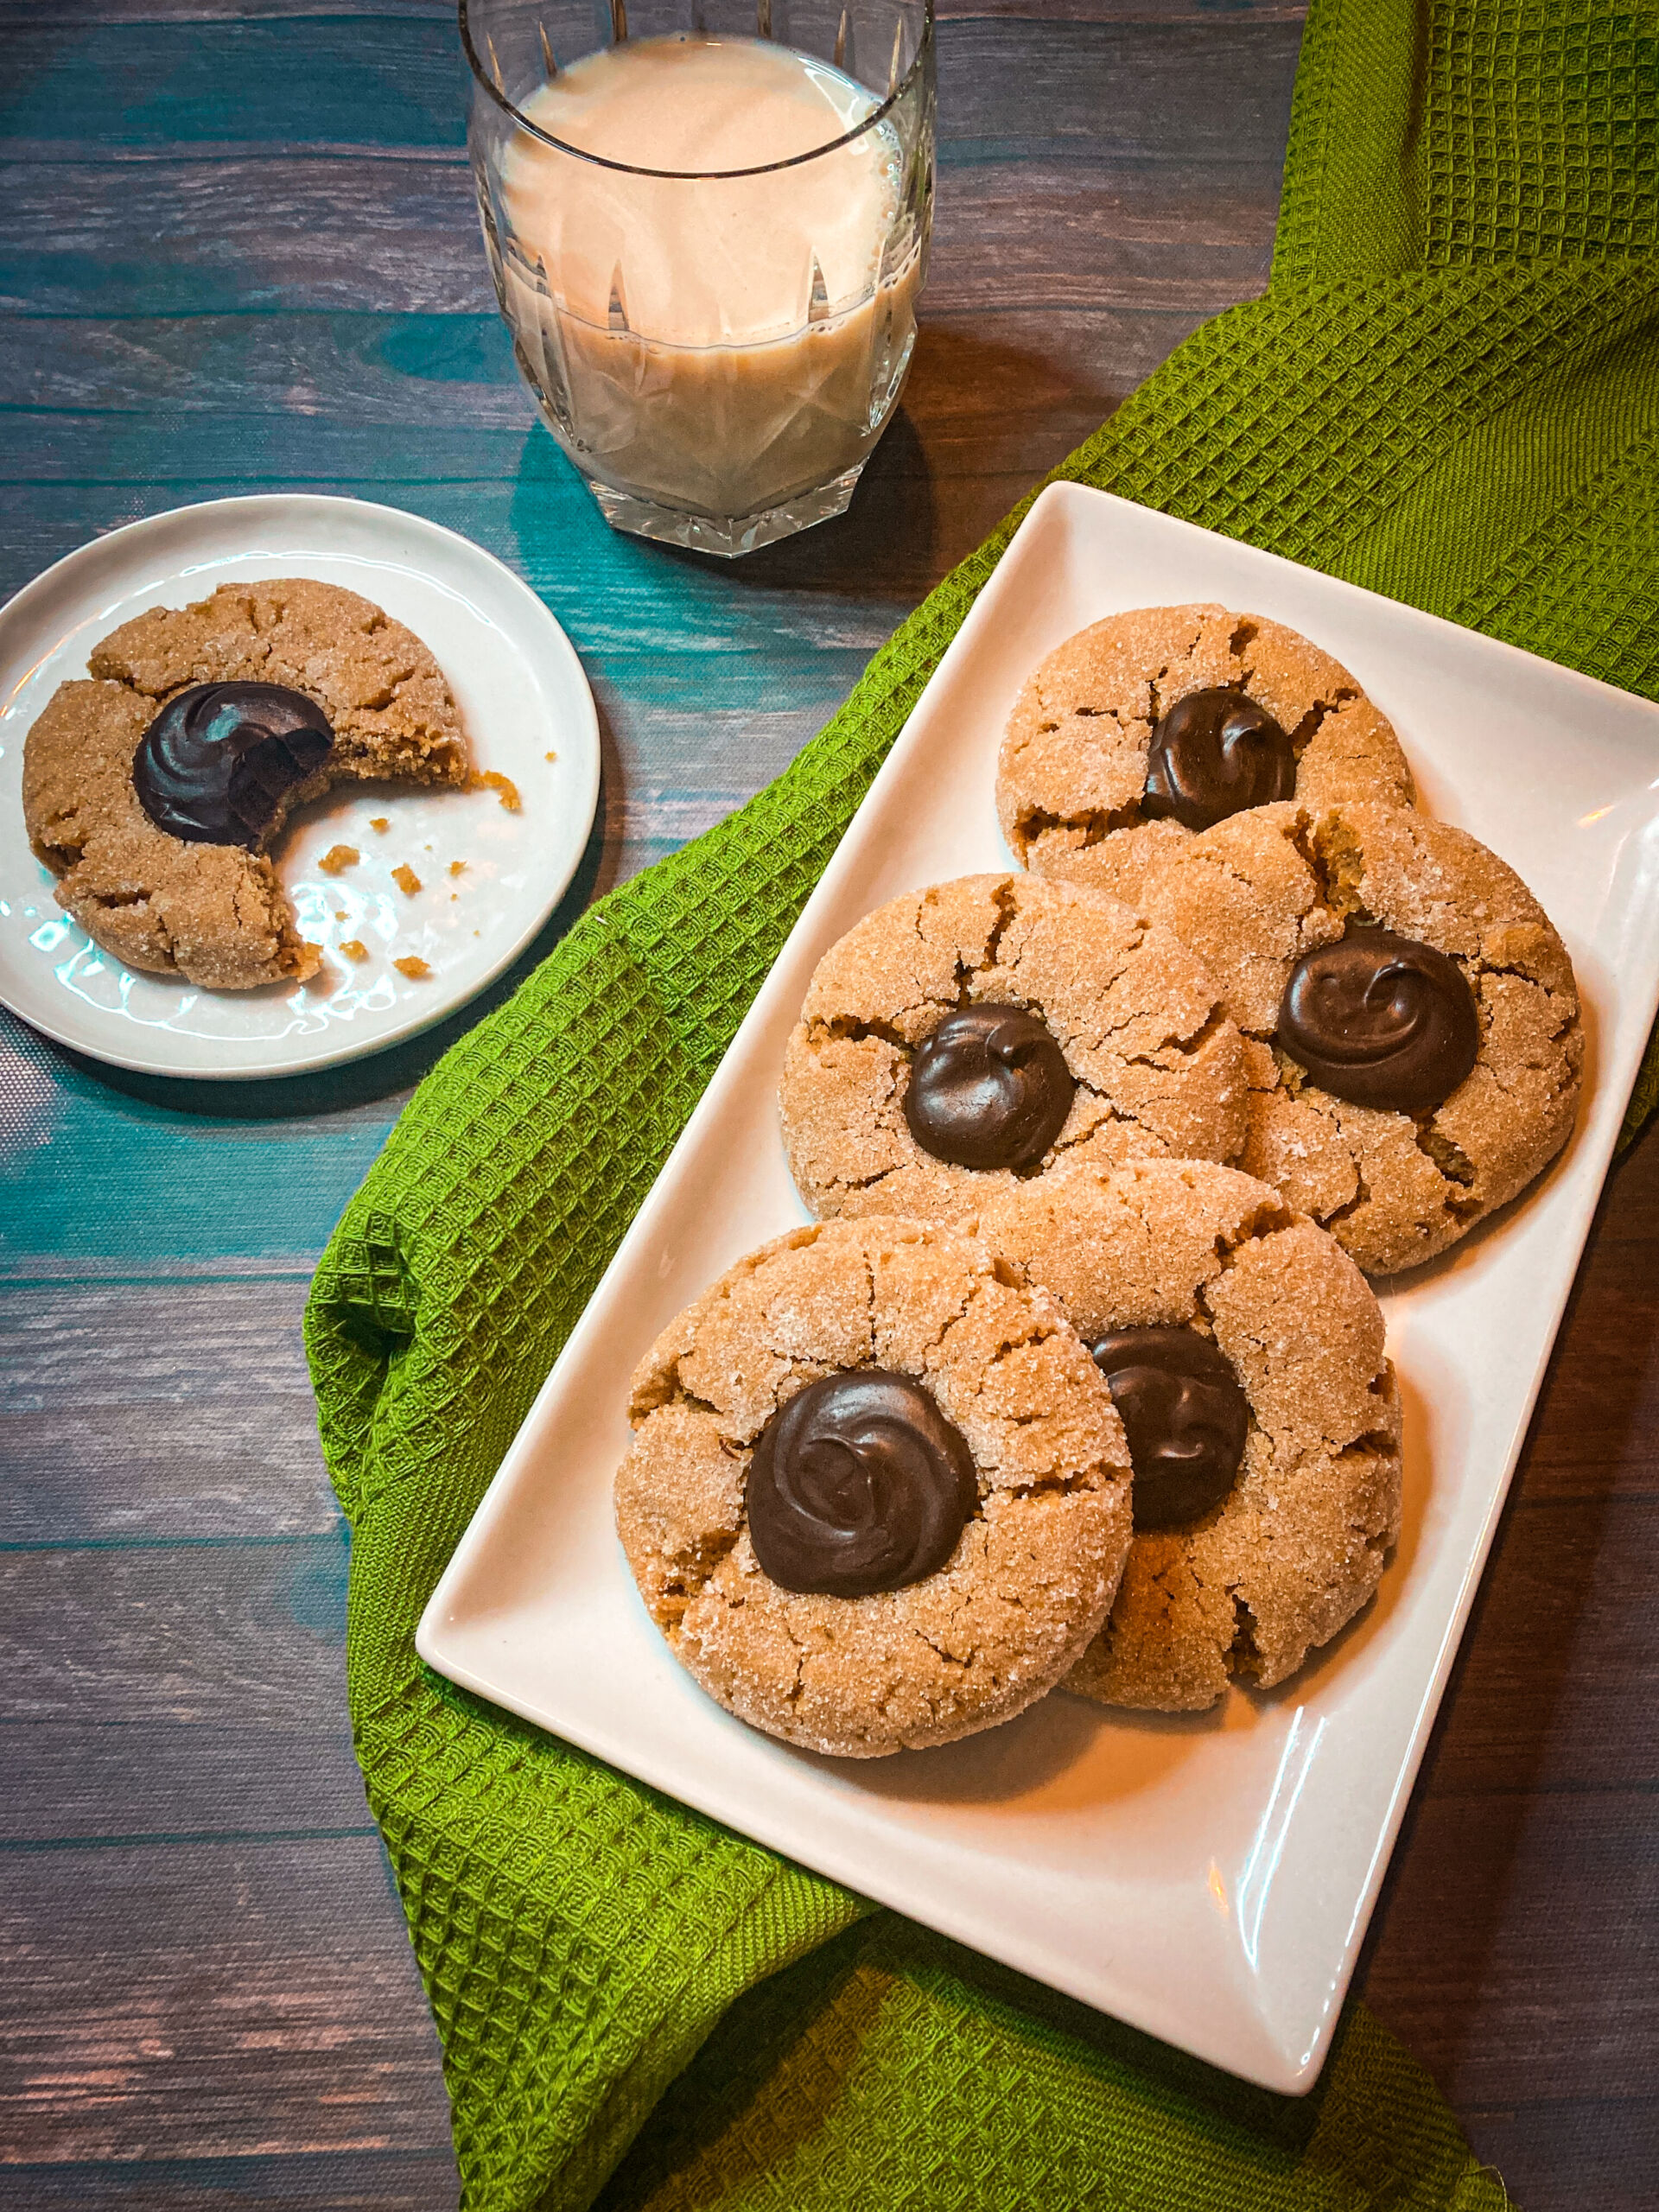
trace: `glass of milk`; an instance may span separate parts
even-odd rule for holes
[[[474,79],[469,140],[486,245],[519,366],[555,435],[616,528],[729,557],[842,513],[899,396],[914,343],[916,304],[925,273],[934,181],[933,0],[461,0],[461,30]]]

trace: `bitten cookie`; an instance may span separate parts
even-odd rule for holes
[[[1017,1285],[983,1245],[937,1225],[874,1218],[796,1230],[738,1262],[664,1332],[634,1374],[630,1414],[636,1433],[614,1486],[618,1533],[645,1602],[677,1658],[717,1701],[759,1729],[821,1752],[862,1758],[943,1743],[1010,1718],[1054,1685],[1083,1652],[1104,1621],[1131,1538],[1128,1449],[1103,1378],[1048,1294]]]
[[[1077,1172],[988,1199],[976,1216],[976,1233],[1030,1282],[1056,1294],[1107,1376],[1127,1430],[1135,1471],[1135,1542],[1108,1622],[1065,1685],[1106,1703],[1168,1710],[1205,1709],[1237,1678],[1262,1688],[1281,1682],[1368,1602],[1400,1532],[1401,1409],[1377,1302],[1356,1266],[1325,1233],[1255,1179],[1210,1163],[1143,1161],[1111,1173]]]
[[[132,969],[181,976],[206,988],[243,988],[314,973],[319,955],[300,938],[267,849],[293,808],[343,779],[391,778],[463,785],[469,768],[457,712],[442,671],[420,639],[365,599],[339,588],[304,579],[222,586],[209,598],[181,609],[155,608],[122,626],[92,651],[89,680],[60,684],[25,741],[24,814],[34,849],[58,877],[58,901],[97,942]]]
[[[885,1211],[932,1217],[958,1213],[992,1186],[1046,1173],[1063,1160],[1107,1163],[1145,1154],[1226,1159],[1243,1143],[1246,1105],[1242,1040],[1199,961],[1170,933],[1096,893],[1023,874],[966,877],[897,898],[865,918],[823,957],[787,1049],[779,1101],[791,1170],[806,1204],[821,1217]]]
[[[1408,805],[1414,797],[1410,772],[1391,726],[1341,664],[1294,631],[1261,617],[1207,605],[1140,609],[1099,622],[1069,639],[1037,667],[1014,706],[1001,751],[997,787],[998,817],[1014,857],[1038,873],[1088,885],[1136,905],[1147,873],[1204,829],[1243,809],[1292,798],[1314,808],[1347,798]]]
[[[1410,810],[1351,804],[1314,814],[1290,803],[1232,817],[1193,840],[1147,884],[1147,906],[1202,955],[1249,1042],[1249,1135],[1236,1164],[1276,1186],[1292,1205],[1324,1224],[1364,1269],[1386,1274],[1433,1257],[1524,1187],[1562,1147],[1574,1123],[1582,1058],[1579,998],[1568,956],[1546,915],[1513,870],[1467,833]]]

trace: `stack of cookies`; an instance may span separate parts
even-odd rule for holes
[[[1387,719],[1333,659],[1281,625],[1209,605],[1135,611],[1072,637],[1033,672],[1001,747],[995,804],[1017,869],[921,887],[867,915],[819,963],[785,1056],[779,1102],[791,1172],[816,1221],[731,1268],[665,1331],[633,1378],[633,1444],[616,1480],[618,1530],[645,1604],[681,1662],[730,1712],[781,1738],[823,1752],[865,1757],[945,1742],[1007,1719],[1059,1684],[1109,1705],[1173,1711],[1211,1707],[1234,1682],[1281,1683],[1370,1599],[1400,1531],[1401,1407],[1370,1275],[1432,1260],[1523,1189],[1566,1143],[1576,1111],[1582,1052],[1578,995],[1562,942],[1519,878],[1478,841],[1416,810],[1408,766]]]

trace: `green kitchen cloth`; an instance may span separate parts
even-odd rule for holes
[[[1300,2102],[1253,2091],[846,1894],[427,1674],[411,1646],[416,1618],[523,1415],[924,683],[1004,547],[1017,515],[942,585],[876,657],[847,705],[779,781],[736,815],[593,907],[518,994],[454,1048],[418,1090],[327,1249],[306,1318],[327,1459],[353,1530],[347,1666],[357,1751],[395,1869],[442,2043],[467,2206],[876,2211],[1332,2212],[1344,2207],[1495,2208],[1504,2202],[1425,2075],[1359,2005],[1350,2006],[1319,2088]],[[1659,16],[1564,0],[1318,0],[1306,33],[1270,293],[1201,327],[1061,472],[1404,599],[1652,696],[1659,686]]]

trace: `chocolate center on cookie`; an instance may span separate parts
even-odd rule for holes
[[[310,697],[289,687],[254,682],[227,682],[193,686],[168,700],[146,729],[133,760],[133,784],[140,804],[159,829],[182,840],[261,849],[291,792],[315,775],[333,748],[334,732],[323,711]]]
[[[1136,1531],[1166,1529],[1192,1522],[1216,1506],[1230,1493],[1242,1459],[1249,1427],[1249,1403],[1228,1359],[1211,1341],[1188,1327],[1166,1325],[1124,1328],[1109,1333],[1091,1346],[1092,1357],[1104,1375],[1127,1435],[1133,1470],[1133,1517]]]
[[[1077,1085],[1056,1040],[1042,1020],[1023,1008],[1004,1003],[967,1006],[948,1015],[915,1051],[902,1106],[907,1127],[922,1149],[938,1160],[976,1169],[1020,1169],[1039,1163],[1066,1121]]]
[[[1365,927],[1304,956],[1293,969],[1281,1003],[1277,1040],[1321,1088],[1352,1103],[1418,1115],[1437,1108],[1464,1082],[1476,1062],[1480,1039],[1478,1009],[1470,986],[1458,964],[1438,949],[1379,927]]]
[[[850,1598],[899,1588],[938,1571],[948,1560],[977,1501],[977,1479],[969,1445],[921,1384],[903,1375],[874,1369],[833,1374],[802,1390],[767,1421],[754,1446],[746,1499],[750,1535],[760,1566],[773,1582],[788,1590]]]
[[[1297,766],[1290,737],[1262,707],[1236,690],[1209,689],[1187,695],[1158,720],[1150,741],[1141,810],[1148,817],[1171,817],[1194,831],[1204,830],[1236,813],[1294,796]]]

